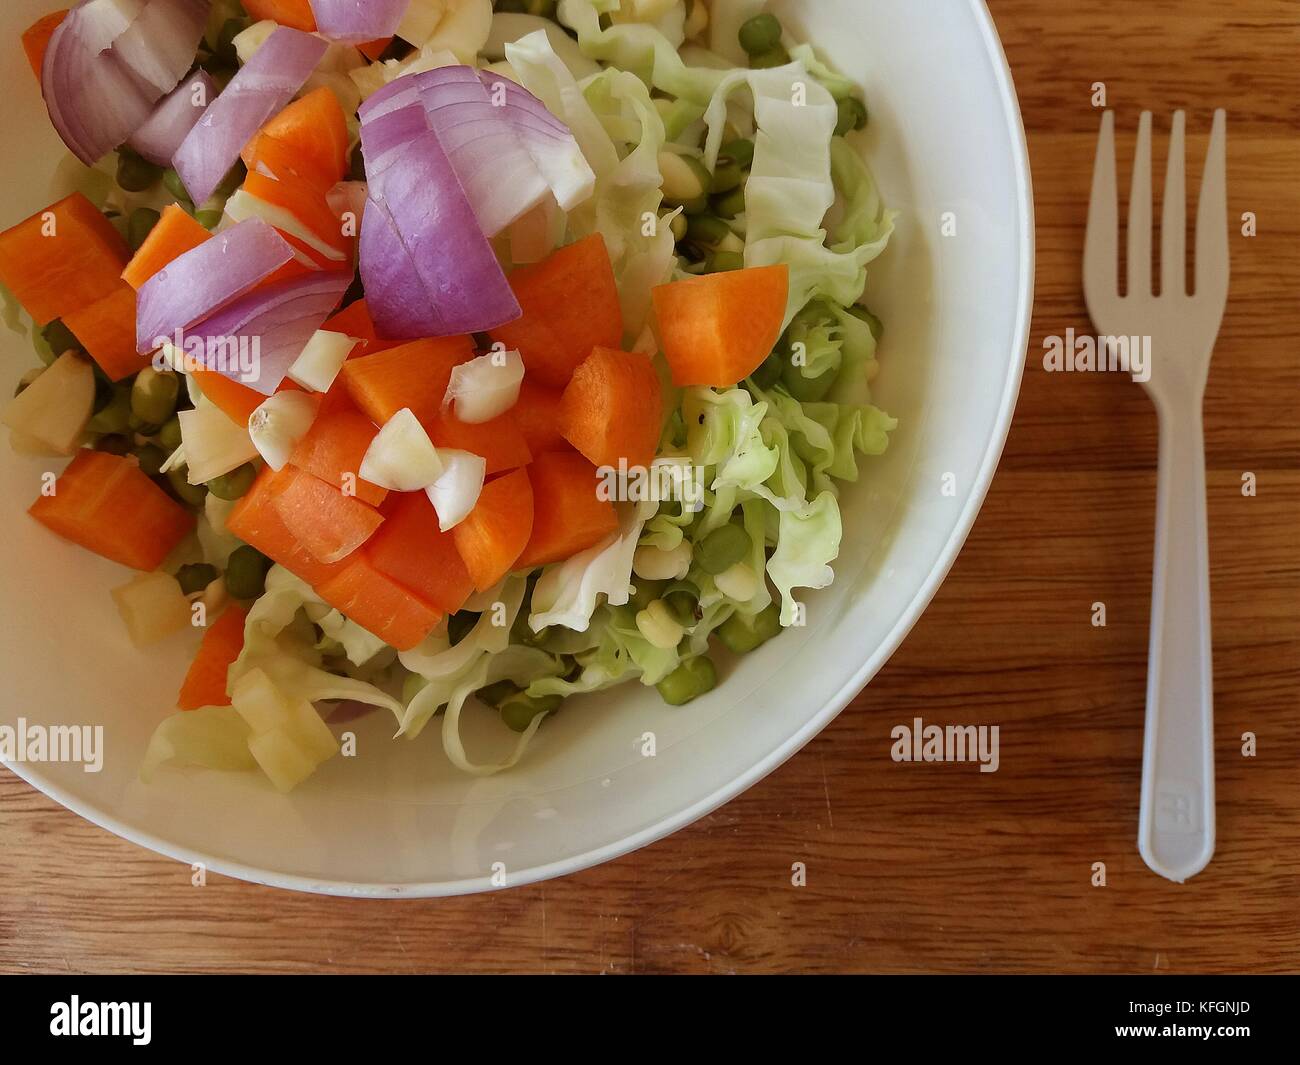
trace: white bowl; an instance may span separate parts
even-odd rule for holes
[[[1014,88],[992,22],[981,0],[785,0],[773,6],[784,21],[865,87],[872,117],[864,144],[890,204],[904,213],[896,242],[871,271],[869,302],[887,324],[877,402],[902,419],[888,456],[866,463],[866,478],[844,491],[845,542],[832,589],[808,597],[808,622],[738,663],[712,694],[682,709],[671,709],[636,685],[576,702],[543,728],[522,767],[494,778],[470,779],[449,768],[432,727],[416,742],[391,742],[392,722],[376,714],[358,723],[359,757],[335,760],[287,799],[255,775],[169,770],[147,787],[135,775],[147,738],[173,701],[192,649],[192,633],[149,653],[131,648],[107,592],[129,574],[53,537],[22,513],[49,462],[5,456],[0,462],[0,503],[10,530],[0,566],[0,596],[6,605],[0,662],[8,686],[0,723],[103,724],[107,741],[104,771],[90,775],[76,765],[18,764],[11,768],[68,808],[137,844],[220,873],[286,888],[345,895],[396,897],[452,895],[562,875],[620,855],[685,826],[749,787],[794,754],[834,717],[886,661],[933,596],[972,524],[996,467],[1018,393],[1033,287],[1033,228],[1029,170]],[[0,179],[7,226],[48,203],[47,177],[60,153],[16,37],[50,5],[50,0],[8,0],[0,17],[0,75],[9,95]],[[3,389],[34,361],[23,341],[4,333]],[[471,739],[492,743],[500,725],[469,711]],[[655,733],[657,755],[642,757],[642,735]],[[956,236],[941,235],[946,212],[956,220]]]

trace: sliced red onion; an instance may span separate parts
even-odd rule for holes
[[[451,164],[435,133],[426,132],[395,153],[393,161],[378,175],[369,175],[369,200],[363,221],[360,248],[360,270],[374,321],[382,336],[399,339],[463,334],[487,330],[518,318],[522,312]],[[370,151],[367,126],[362,126],[363,147]]]
[[[42,91],[53,126],[71,151],[89,166],[130,138],[149,119],[158,101],[174,88],[192,64],[208,18],[209,0],[83,0],[54,31],[45,54],[42,70]]]
[[[510,79],[481,70],[478,75],[488,90],[495,106],[503,98],[506,106],[498,108],[509,122],[561,208],[568,212],[593,195],[595,181],[594,174],[568,127],[548,110],[541,100]]]
[[[286,27],[277,28],[252,58],[237,73],[188,134],[172,161],[194,203],[201,204],[212,195],[240,156],[241,151],[263,125],[282,110],[305,83],[330,46],[324,39]]]
[[[315,16],[318,32],[327,39],[349,43],[363,43],[390,37],[394,35],[411,0],[310,0],[310,6]]]
[[[415,75],[427,121],[436,134],[472,204],[483,231],[489,238],[496,235],[542,200],[550,189],[509,117],[509,106],[495,106],[490,90],[479,79],[475,69],[465,66],[443,67]]]
[[[128,144],[145,159],[159,166],[167,167],[182,143],[217,94],[216,86],[207,72],[199,69],[157,104],[152,114],[130,139]]]
[[[162,94],[169,92],[193,65],[198,44],[208,19],[210,0],[154,0],[142,5],[139,14],[114,42],[113,51],[143,80]]]
[[[187,331],[186,344],[202,339],[207,367],[244,384],[264,395],[273,394],[312,337],[333,312],[352,282],[351,273],[330,270],[255,289]],[[252,359],[246,374],[228,355],[223,361],[220,354],[234,350],[245,350]]]
[[[178,258],[145,282],[137,293],[137,350],[143,353],[160,347],[160,339],[172,339],[177,330],[184,331],[237,300],[272,273],[294,259],[294,249],[269,225],[258,218],[231,227]]]

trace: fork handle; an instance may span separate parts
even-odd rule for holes
[[[1199,401],[1191,404],[1170,404],[1159,412],[1159,462],[1147,700],[1138,849],[1152,871],[1179,883],[1201,871],[1212,857],[1215,844],[1215,818],[1211,636],[1204,442]]]

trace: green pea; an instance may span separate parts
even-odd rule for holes
[[[709,209],[710,201],[708,195],[703,195],[695,199],[690,200],[680,204],[683,212],[686,216],[691,217],[704,213]]]
[[[247,176],[247,169],[242,161],[237,161],[227,173],[213,194],[214,198],[221,200],[223,203],[242,186]]]
[[[94,397],[92,413],[97,413],[105,408],[111,402],[114,392],[113,384],[96,376],[94,382]]]
[[[663,590],[660,597],[676,621],[684,627],[692,627],[698,619],[696,613],[699,600],[699,589],[690,581],[676,581]]]
[[[125,456],[131,452],[131,441],[127,436],[114,433],[101,436],[95,443],[95,450],[117,456]]]
[[[729,522],[708,534],[695,550],[695,561],[704,572],[715,576],[724,572],[732,566],[745,560],[749,555],[752,548],[752,542],[749,536],[741,526]]]
[[[225,577],[228,592],[234,598],[242,600],[253,600],[264,592],[266,575],[271,565],[270,560],[250,546],[244,545],[235,550],[228,559]]]
[[[781,378],[785,363],[783,359],[777,354],[772,354],[751,374],[751,379],[756,386],[765,391],[769,390],[776,385]]]
[[[876,315],[866,308],[859,305],[854,305],[848,308],[849,313],[860,319],[868,325],[874,339],[879,343],[883,335],[883,323]]]
[[[119,156],[116,177],[118,185],[123,189],[130,192],[142,192],[156,185],[162,175],[162,169],[146,160],[130,149],[122,148],[117,152]]]
[[[740,187],[746,180],[746,172],[737,164],[729,162],[725,163],[719,162],[713,173],[710,190],[714,194],[724,194]]]
[[[188,596],[205,590],[219,575],[215,567],[206,563],[186,564],[179,568],[175,575],[183,594]]]
[[[695,203],[708,195],[713,177],[699,159],[664,150],[658,157],[658,164],[661,172],[664,201],[671,206],[682,206]]]
[[[849,96],[839,100],[837,107],[837,122],[834,134],[845,137],[851,131],[864,129],[868,121],[868,112],[864,103],[855,97]]]
[[[700,656],[684,663],[658,683],[656,687],[661,696],[668,705],[681,706],[710,691],[716,686],[717,678],[715,666],[707,656]]]
[[[207,482],[208,490],[217,498],[228,501],[238,500],[248,492],[256,478],[258,472],[251,463],[245,463],[233,471],[215,478]]]
[[[451,615],[448,619],[448,638],[452,646],[457,645],[468,635],[478,622],[481,615],[475,612],[462,610]]]
[[[168,192],[182,205],[192,205],[189,194],[175,168],[169,168],[163,172],[163,183]]]
[[[555,694],[539,697],[533,697],[524,692],[519,693],[504,700],[499,707],[503,722],[512,730],[521,733],[526,731],[536,717],[553,712],[558,709],[563,700],[561,695]]]
[[[189,506],[196,508],[203,506],[207,493],[206,485],[191,485],[188,481],[186,468],[182,466],[169,470],[165,476],[172,491],[179,500]]]
[[[220,224],[224,216],[224,211],[215,209],[206,209],[197,211],[194,216],[196,221],[206,229],[213,230]]]
[[[80,342],[68,327],[59,319],[54,319],[42,329],[41,333],[53,357],[48,361],[52,362],[69,350],[78,351],[84,350]]]
[[[738,654],[748,653],[777,635],[781,631],[779,607],[772,603],[760,613],[750,618],[740,613],[733,614],[716,632],[720,640],[731,652]]]
[[[127,238],[132,251],[138,251],[145,242],[160,218],[159,212],[148,208],[139,208],[130,214],[127,225]]]
[[[660,598],[662,593],[666,590],[669,582],[647,580],[639,577],[635,579],[634,590],[630,598],[630,603],[638,612],[647,608],[654,601]]]
[[[228,19],[224,22],[218,34],[213,51],[213,56],[228,65],[235,67],[238,63],[238,54],[234,44],[234,39],[250,25],[250,21],[238,17]]]
[[[686,239],[693,244],[706,248],[713,248],[732,234],[731,228],[722,219],[710,214],[702,214],[689,219],[686,229]]]
[[[744,213],[746,209],[744,185],[721,196],[713,198],[712,203],[714,212],[721,218],[731,220]]]
[[[161,448],[149,443],[138,449],[136,453],[139,461],[141,470],[151,477],[159,475],[161,471],[161,466],[165,463],[167,455]]]
[[[803,368],[786,361],[784,367],[781,379],[786,389],[793,398],[803,403],[814,403],[823,401],[838,377],[837,373],[829,369],[818,376],[812,377],[805,376]]]
[[[130,429],[131,407],[131,388],[125,385],[120,385],[115,387],[109,401],[102,409],[95,413],[87,424],[88,431],[98,433],[125,433]]]
[[[783,30],[781,23],[775,16],[769,13],[762,13],[744,22],[739,31],[739,43],[746,53],[752,56],[758,56],[780,46]]]
[[[675,242],[679,242],[686,238],[688,232],[690,219],[683,213],[679,213],[674,215],[670,224],[670,228]]]
[[[709,259],[707,273],[716,273],[740,270],[745,266],[743,255],[737,252],[725,251],[720,250],[713,253]]]
[[[748,169],[752,166],[755,149],[754,141],[747,139],[737,139],[724,144],[720,151],[719,160],[726,160],[744,169]]]
[[[159,370],[147,367],[139,372],[131,389],[130,397],[131,411],[144,425],[160,426],[169,420],[175,411],[180,385],[178,376],[170,370]]]
[[[791,57],[784,47],[778,44],[775,48],[750,58],[750,66],[754,69],[769,69],[784,66],[791,62]]]
[[[160,446],[169,454],[173,453],[181,446],[182,440],[181,428],[178,418],[174,415],[163,423],[157,435]]]
[[[492,707],[499,708],[506,699],[518,694],[521,690],[519,686],[508,680],[504,680],[479,689],[475,694],[479,700]]]

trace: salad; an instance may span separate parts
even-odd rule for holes
[[[67,147],[49,207],[0,234],[5,323],[31,338],[39,357],[1,417],[19,454],[72,458],[60,474],[46,473],[29,514],[56,535],[139,572],[112,594],[132,640],[147,647],[191,625],[204,631],[173,712],[158,724],[141,775],[168,764],[260,771],[287,792],[341,751],[332,725],[370,710],[390,711],[404,740],[436,722],[449,761],[469,774],[512,767],[546,720],[577,695],[639,682],[678,707],[715,688],[721,656],[748,653],[806,618],[800,590],[827,587],[843,540],[838,495],[886,445],[897,422],[870,402],[881,323],[862,303],[867,265],[885,249],[894,225],[852,140],[868,116],[853,87],[755,0],[177,0],[85,0],[39,20],[22,37],[54,127]],[[507,759],[487,763],[464,748],[459,721],[465,712],[495,714],[517,737]]]

